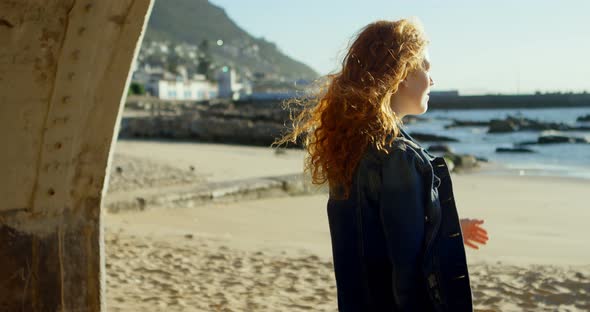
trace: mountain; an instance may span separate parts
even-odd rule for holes
[[[185,42],[197,46],[204,40],[209,40],[211,53],[215,61],[230,64],[237,68],[245,67],[254,72],[262,72],[274,74],[284,77],[295,79],[314,79],[319,76],[312,68],[287,56],[278,49],[274,43],[269,42],[262,38],[256,38],[249,34],[238,26],[231,20],[223,9],[212,4],[205,0],[156,0],[154,5],[145,37],[145,41],[169,41],[175,43]],[[221,39],[227,45],[223,48],[214,43]]]

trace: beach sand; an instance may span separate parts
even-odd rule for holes
[[[109,311],[337,311],[336,291],[332,268],[330,239],[326,211],[326,194],[318,194],[306,196],[273,198],[225,203],[212,203],[192,208],[161,207],[142,212],[106,214],[104,219],[106,242],[107,282],[107,303]],[[452,175],[460,217],[483,218],[491,240],[480,250],[468,250],[468,260],[475,307],[482,311],[590,311],[590,250],[588,246],[590,212],[586,197],[590,181],[564,178],[470,174]],[[279,155],[265,148],[186,143],[135,141],[118,141],[113,169],[118,165],[123,167],[119,177],[112,176],[109,193],[126,192],[134,188],[156,187],[160,181],[166,185],[233,180],[301,172],[303,152],[291,150]]]

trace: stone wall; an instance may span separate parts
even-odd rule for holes
[[[241,103],[237,104],[226,104],[213,105],[203,104],[195,104],[187,107],[180,105],[176,106],[170,105],[161,107],[155,112],[148,116],[136,114],[123,118],[119,134],[120,138],[147,138],[180,139],[265,146],[269,146],[287,129],[289,117],[288,111],[282,109],[280,102],[273,107],[261,107],[254,104]]]

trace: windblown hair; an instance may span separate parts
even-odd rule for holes
[[[419,22],[404,19],[396,21],[376,21],[363,28],[351,45],[342,63],[342,69],[337,73],[328,75],[324,81],[319,83],[312,97],[291,99],[285,103],[291,110],[292,127],[289,132],[275,142],[275,145],[301,142],[306,149],[305,171],[311,173],[312,184],[323,184],[328,181],[331,191],[339,188],[341,195],[334,196],[348,198],[354,173],[361,158],[369,146],[385,152],[399,134],[400,120],[390,107],[390,99],[409,72],[422,66],[423,52],[428,42]]]

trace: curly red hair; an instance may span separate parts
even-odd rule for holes
[[[296,142],[300,139],[307,151],[305,170],[311,173],[312,183],[317,184],[329,183],[331,189],[337,188],[342,190],[341,196],[348,198],[354,172],[366,149],[370,146],[387,153],[387,148],[399,134],[400,120],[390,107],[390,98],[398,89],[399,85],[411,71],[422,66],[423,52],[428,42],[418,21],[403,20],[396,21],[377,21],[368,25],[362,29],[350,47],[342,63],[342,68],[339,72],[329,75],[321,82],[313,97],[292,99],[286,103],[289,108],[298,107],[291,110],[292,127],[288,133],[276,141],[275,145]]]

